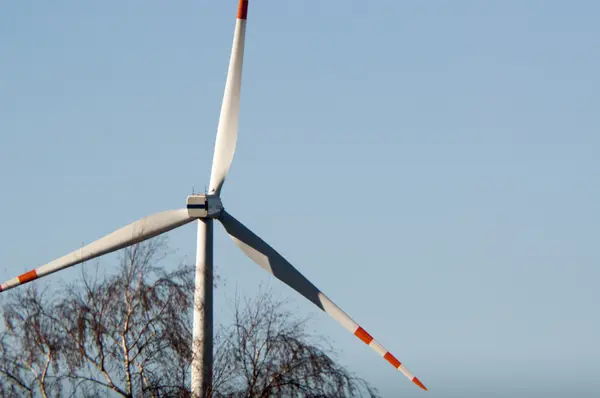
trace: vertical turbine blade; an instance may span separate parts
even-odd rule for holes
[[[388,362],[423,390],[428,390],[408,369],[369,334],[305,277],[290,263],[269,245],[226,211],[223,211],[219,219],[235,243],[255,262],[265,270],[295,290],[333,318],[362,341],[368,345]]]
[[[149,216],[132,223],[83,247],[47,264],[23,274],[0,285],[1,292],[80,263],[118,250],[151,238],[193,221],[195,217],[190,217],[187,209],[165,211]]]
[[[219,195],[224,182],[233,159],[237,141],[239,117],[242,73],[248,3],[248,0],[240,0],[238,10],[231,56],[217,133],[209,189],[209,193],[213,193]]]

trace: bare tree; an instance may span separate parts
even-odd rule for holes
[[[0,334],[0,378],[4,379],[0,386],[0,392],[2,396],[15,397],[40,395],[44,397],[61,395],[62,389],[60,372],[65,343],[64,336],[53,321],[54,303],[34,286],[28,289],[17,292],[5,306],[4,311],[5,330]]]
[[[238,298],[235,303],[235,321],[231,326],[220,331],[215,360],[215,397],[349,397],[378,396],[377,390],[362,379],[355,377],[332,358],[332,349],[316,342],[316,338],[307,332],[307,318],[298,318],[286,308],[285,301],[275,300],[271,292],[261,289],[260,294],[255,298],[245,300],[242,306]]]
[[[189,344],[191,335],[189,314],[193,304],[193,270],[189,267],[181,267],[172,272],[166,273],[156,265],[164,259],[165,249],[163,239],[154,239],[124,250],[118,274],[101,281],[84,275],[82,282],[72,286],[58,308],[62,329],[69,343],[65,346],[66,362],[69,368],[69,378],[95,389],[109,388],[122,397],[144,396],[153,397],[176,394],[187,389],[191,352]]]
[[[36,283],[11,295],[4,307],[5,329],[0,335],[0,393],[3,397],[66,396],[100,397],[112,390],[112,396],[133,397],[189,397],[194,282],[192,266],[181,266],[174,271],[166,272],[160,267],[167,253],[164,239],[157,238],[123,250],[118,273],[100,278],[98,266],[93,276],[83,271],[82,278],[59,294],[49,295],[38,292]],[[377,396],[377,392],[363,380],[355,377],[333,359],[331,350],[325,347],[306,331],[306,319],[298,319],[268,292],[262,291],[255,299],[236,300],[234,322],[230,326],[218,328],[215,338],[214,381],[209,396],[213,398],[230,397],[330,397]]]

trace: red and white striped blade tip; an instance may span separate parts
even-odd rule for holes
[[[388,362],[395,368],[406,376],[411,381],[422,389],[428,392],[428,390],[420,380],[416,377],[392,354],[388,351],[373,338],[366,330],[361,327],[357,325],[354,335],[362,341],[380,354]]]
[[[247,19],[248,5],[248,0],[240,0],[238,8],[238,19],[246,20]]]
[[[428,391],[428,390],[417,377],[415,377],[412,379],[413,383],[414,383],[422,389],[426,391]]]

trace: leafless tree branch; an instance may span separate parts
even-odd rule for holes
[[[6,329],[0,333],[0,395],[9,397],[36,396],[50,397],[71,396],[100,397],[109,390],[122,397],[190,397],[190,370],[192,355],[191,316],[194,304],[194,287],[193,268],[185,265],[167,273],[160,265],[167,255],[165,241],[159,237],[123,250],[118,273],[100,278],[98,264],[94,273],[82,272],[81,280],[68,286],[61,294],[49,295],[39,291],[34,284],[15,292],[3,308]],[[307,319],[298,318],[268,292],[263,290],[256,298],[242,300],[236,297],[233,324],[217,329],[214,346],[213,383],[209,393],[209,398],[238,397],[338,397],[378,396],[376,390],[363,380],[355,377],[333,359],[332,350],[306,332]]]

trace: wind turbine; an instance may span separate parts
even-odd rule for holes
[[[0,285],[0,293],[58,271],[146,240],[191,222],[198,220],[195,301],[193,325],[194,351],[192,366],[192,393],[197,397],[204,397],[212,381],[213,307],[213,220],[217,219],[221,223],[236,245],[257,264],[320,308],[375,351],[420,388],[428,390],[406,367],[351,318],[282,256],[258,236],[224,209],[221,199],[221,190],[234,156],[238,131],[243,56],[248,6],[248,0],[240,0],[228,73],[216,139],[208,194],[188,196],[186,209],[171,210],[151,215],[132,223],[58,259],[23,274]]]

